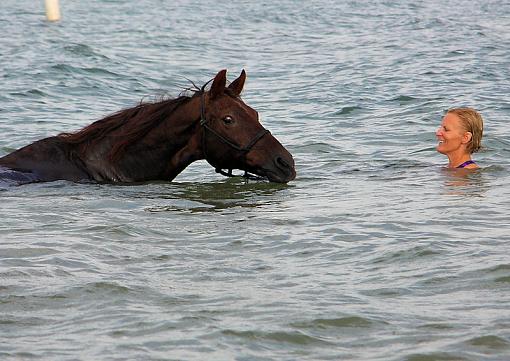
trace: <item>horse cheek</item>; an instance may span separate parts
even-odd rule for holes
[[[245,157],[245,161],[247,166],[250,168],[258,169],[265,168],[268,158],[267,154],[265,154],[266,152],[262,149],[253,149],[247,153]]]

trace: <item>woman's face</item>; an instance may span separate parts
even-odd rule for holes
[[[449,154],[462,149],[465,144],[469,141],[469,136],[465,133],[467,133],[463,127],[461,119],[455,114],[451,113],[447,113],[444,117],[442,121],[441,126],[437,129],[436,133],[436,137],[439,141],[437,147],[436,146],[437,151],[443,154]]]

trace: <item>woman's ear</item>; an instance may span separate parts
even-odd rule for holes
[[[465,132],[462,139],[462,143],[466,144],[470,142],[472,139],[472,133],[470,132]]]

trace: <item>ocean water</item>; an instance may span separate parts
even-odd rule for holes
[[[504,1],[431,0],[426,2],[388,1],[209,1],[120,0],[60,1],[63,18],[58,24],[45,22],[43,1],[3,0],[0,9],[0,156],[43,137],[80,128],[115,111],[163,96],[176,96],[192,82],[202,84],[226,67],[231,81],[245,68],[248,76],[243,99],[260,113],[261,121],[295,156],[298,178],[286,185],[219,176],[206,162],[196,162],[173,181],[127,186],[57,182],[0,187],[0,360],[393,360],[397,361],[510,360],[510,139],[510,2]],[[446,158],[435,151],[435,130],[447,108],[466,105],[478,109],[485,119],[484,149],[474,157],[483,169],[469,175],[445,170]]]

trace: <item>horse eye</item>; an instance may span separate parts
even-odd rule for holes
[[[223,118],[223,120],[224,124],[229,125],[233,124],[234,122],[233,118],[231,116],[227,116]]]

